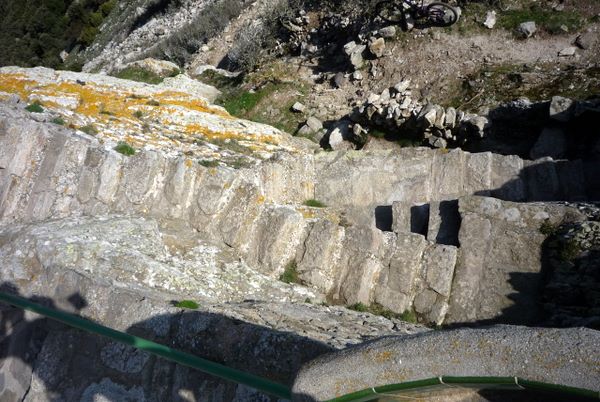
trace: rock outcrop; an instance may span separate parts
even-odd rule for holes
[[[588,227],[598,219],[581,211],[574,202],[586,201],[595,189],[596,161],[539,159],[532,161],[513,156],[420,148],[378,151],[322,151],[309,141],[294,138],[271,127],[234,118],[208,101],[212,89],[191,86],[185,76],[154,86],[89,74],[6,68],[0,74],[0,172],[0,258],[11,266],[0,274],[6,288],[123,330],[127,330],[289,384],[301,364],[330,350],[382,335],[423,331],[422,327],[315,303],[378,305],[392,314],[411,313],[421,322],[435,325],[488,322],[537,323],[544,314],[537,306],[552,293],[543,290],[544,258],[549,240],[544,228],[565,225]],[[85,400],[95,394],[118,399],[155,395],[157,400],[173,399],[174,392],[212,395],[209,399],[249,399],[253,391],[228,385],[155,358],[70,330],[29,323],[32,317],[10,310],[3,314],[16,337],[11,336],[4,365],[14,378],[5,381],[11,400],[42,400],[49,394]],[[200,312],[181,314],[170,301],[194,299],[202,305]],[[64,380],[82,367],[94,367],[91,356],[102,356],[103,366],[71,382]],[[35,345],[32,354],[19,353],[30,342]],[[90,351],[80,362],[77,350]],[[123,153],[123,141],[135,150]],[[65,338],[73,348],[58,347]],[[297,284],[282,283],[288,274]],[[587,275],[590,265],[582,264],[581,273]],[[244,341],[255,346],[242,352]],[[598,314],[585,314],[590,324]],[[58,361],[74,362],[59,369]],[[550,290],[562,281],[554,277]]]

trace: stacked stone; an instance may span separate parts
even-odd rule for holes
[[[443,148],[461,145],[470,139],[477,138],[483,138],[489,125],[487,118],[478,115],[465,113],[452,107],[444,108],[443,106],[426,101],[421,101],[414,98],[410,85],[410,79],[405,79],[393,87],[385,89],[381,94],[370,94],[366,101],[358,110],[358,119],[371,126],[377,126],[393,132],[399,131],[413,138],[421,139],[424,145],[428,145],[435,148]]]

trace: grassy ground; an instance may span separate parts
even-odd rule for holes
[[[248,75],[244,77],[230,78],[222,76],[210,70],[204,72],[198,79],[203,82],[214,86],[222,91],[222,95],[217,99],[216,103],[224,107],[228,112],[234,116],[270,125],[294,135],[300,124],[306,120],[306,116],[291,111],[291,107],[297,100],[301,102],[304,95],[308,90],[306,84],[297,80],[297,77],[292,77],[287,69],[283,70],[278,63],[264,68],[260,71]]]
[[[525,97],[533,101],[540,101],[547,100],[556,95],[578,99],[584,99],[595,96],[600,96],[600,67],[595,67],[584,69],[571,66],[558,70],[555,65],[538,65],[534,67],[523,65],[504,64],[504,65],[485,67],[467,78],[450,105],[455,107],[475,111],[482,106],[492,106],[504,101]]]

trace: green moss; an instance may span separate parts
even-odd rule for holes
[[[52,123],[63,126],[65,125],[65,121],[60,117],[57,117],[51,120]]]
[[[125,142],[119,142],[114,148],[114,150],[124,155],[128,156],[132,156],[136,153],[135,149]]]
[[[304,205],[309,207],[322,208],[326,207],[326,204],[320,201],[313,199],[308,199],[303,202],[303,206]]]
[[[79,129],[79,130],[89,135],[90,135],[94,136],[98,134],[98,132],[96,128],[92,125],[91,124],[89,125],[84,126],[80,128]]]
[[[158,84],[162,82],[164,78],[150,71],[137,67],[127,67],[114,75],[115,77],[123,79],[147,83],[152,84]]]
[[[202,159],[198,161],[199,164],[205,167],[215,167],[219,166],[219,161],[215,160],[210,160]]]
[[[200,307],[198,303],[194,301],[190,300],[180,300],[182,301],[174,302],[173,305],[178,308],[191,309],[197,309]]]
[[[41,103],[40,102],[36,100],[31,104],[28,105],[25,109],[30,112],[33,113],[42,113],[44,110]]]
[[[295,283],[299,284],[301,283],[297,270],[297,264],[295,260],[292,261],[286,265],[284,272],[281,274],[279,279],[283,282],[288,283]]]

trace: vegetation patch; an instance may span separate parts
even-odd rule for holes
[[[143,116],[143,112],[140,110],[136,110],[133,114],[133,116],[137,118],[137,119],[141,119]]]
[[[24,67],[45,66],[57,69],[71,67],[64,64],[59,55],[62,50],[86,47],[92,43],[98,33],[98,29],[117,4],[117,0],[17,0],[19,1],[0,1],[0,66],[15,65]]]
[[[308,199],[303,202],[303,205],[310,207],[319,208],[324,208],[328,206],[324,203],[318,200],[314,199]]]
[[[449,103],[449,105],[467,111],[475,111],[482,107],[491,107],[503,102],[525,97],[532,101],[545,101],[556,95],[576,99],[585,99],[600,95],[600,67],[594,66],[587,68],[568,66],[557,68],[555,64],[541,64],[535,65],[506,64],[493,66],[487,66],[468,76],[463,80],[462,87],[458,89],[457,94]]]
[[[390,310],[377,303],[374,303],[370,305],[366,305],[360,302],[346,307],[352,310],[360,312],[365,312],[370,313],[376,315],[382,316],[388,319],[396,319],[401,320],[406,322],[417,323],[417,318],[416,313],[412,310],[408,310],[402,313],[397,313]]]
[[[127,156],[131,156],[135,155],[136,151],[134,148],[125,142],[119,142],[114,148],[114,150],[122,154]]]
[[[582,251],[580,246],[577,241],[572,239],[568,239],[568,240],[561,242],[558,251],[558,256],[560,260],[565,261],[571,261],[577,257]]]
[[[298,100],[298,96],[302,96],[307,93],[306,84],[289,75],[289,69],[283,69],[280,64],[275,63],[242,78],[240,76],[233,78],[225,77],[211,70],[206,71],[197,78],[201,81],[215,86],[223,93],[215,102],[222,106],[233,116],[273,126],[280,130],[293,134],[297,131],[299,126],[303,121],[302,117],[291,111],[291,106]]]
[[[552,236],[557,233],[558,229],[558,226],[552,224],[547,220],[545,220],[540,227],[539,230],[540,233],[546,236]]]
[[[150,84],[158,84],[163,82],[164,78],[152,72],[142,68],[132,66],[119,71],[114,76],[118,78],[135,81],[142,82]]]
[[[584,24],[584,19],[581,14],[575,11],[566,11],[557,12],[547,7],[539,5],[532,5],[531,7],[522,9],[510,10],[500,13],[498,19],[498,26],[508,30],[514,31],[522,23],[528,21],[534,21],[539,29],[551,34],[556,34],[565,33],[562,27],[566,27],[568,31],[572,31],[580,29]]]
[[[39,101],[34,101],[33,103],[28,105],[25,109],[30,112],[33,113],[40,113],[44,112],[44,109],[42,105]]]
[[[57,118],[53,118],[51,122],[58,125],[64,126],[67,123],[60,117],[55,117]]]
[[[89,135],[90,135],[94,136],[98,134],[98,132],[96,128],[92,125],[91,124],[79,128],[79,130]]]
[[[192,300],[180,300],[182,301],[177,301],[173,302],[173,306],[178,308],[189,309],[197,309],[200,307],[198,303]]]
[[[279,279],[283,282],[288,284],[292,283],[301,284],[301,279],[300,281],[299,275],[297,271],[297,264],[295,260],[293,260],[287,264],[283,273],[281,274]]]
[[[200,165],[208,168],[212,167],[216,167],[219,166],[219,161],[214,159],[210,160],[204,159],[202,159],[197,162],[200,164]]]

